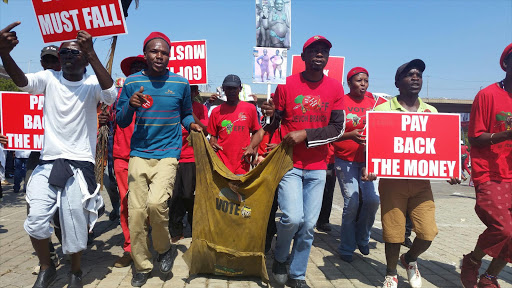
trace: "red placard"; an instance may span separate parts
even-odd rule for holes
[[[170,71],[185,77],[191,85],[195,85],[208,84],[207,77],[207,57],[206,40],[192,40],[190,41],[172,41],[171,46],[170,57],[168,66]]]
[[[76,39],[78,30],[85,30],[94,37],[113,35],[126,34],[127,30],[121,2],[120,0],[97,0],[93,1],[85,0],[75,0],[71,1],[57,0],[32,0],[32,2],[44,43],[68,41]]]
[[[4,148],[8,150],[25,150],[38,151],[42,149],[44,139],[43,118],[43,113],[44,95],[33,95],[21,92],[1,92],[0,97],[1,129],[2,133],[8,137],[8,143]]]
[[[343,84],[344,66],[345,57],[339,56],[329,56],[328,62],[324,70],[324,74],[339,81]],[[303,72],[305,69],[305,65],[300,56],[301,55],[292,55],[292,74]]]
[[[366,164],[369,172],[376,173],[379,178],[423,179],[448,179],[452,177],[461,178],[460,158],[460,115],[444,113],[405,113],[368,111],[367,116],[367,157]]]

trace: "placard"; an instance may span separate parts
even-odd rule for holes
[[[344,76],[344,67],[345,57],[341,56],[329,56],[328,62],[324,70],[324,74],[329,77],[333,78],[339,81],[343,84]],[[305,64],[302,60],[300,55],[292,55],[292,74],[299,73],[305,71]]]
[[[170,71],[180,75],[188,80],[191,85],[197,85],[208,84],[207,77],[207,55],[206,40],[193,40],[189,41],[172,41],[168,67]]]
[[[254,66],[253,73],[253,83],[276,84],[286,84],[287,68],[287,55],[288,51],[286,49],[263,47],[253,47],[253,62]]]
[[[367,158],[366,163],[367,171],[375,173],[381,178],[418,179],[448,179],[452,177],[461,178],[460,131],[460,123],[459,114],[438,113],[405,113],[368,111],[367,116]]]

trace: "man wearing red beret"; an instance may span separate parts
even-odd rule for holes
[[[472,175],[475,186],[476,196],[475,212],[487,228],[480,236],[473,251],[463,256],[461,268],[461,280],[464,287],[500,287],[497,280],[497,276],[507,263],[512,263],[512,243],[510,235],[512,234],[512,216],[510,212],[512,205],[512,150],[512,43],[504,49],[500,59],[500,66],[506,72],[505,79],[480,90],[473,101],[468,134],[471,147]],[[494,258],[485,273],[478,278],[479,269],[485,254]]]

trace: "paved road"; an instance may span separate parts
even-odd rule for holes
[[[459,280],[459,263],[463,253],[470,251],[474,246],[478,236],[485,228],[474,213],[474,189],[465,185],[452,186],[442,182],[433,182],[437,211],[436,217],[439,230],[439,234],[431,247],[419,260],[419,267],[423,277],[423,287],[461,287]],[[356,252],[353,263],[349,264],[340,260],[336,252],[339,238],[343,200],[337,184],[335,194],[331,220],[333,231],[329,233],[316,233],[308,265],[307,282],[312,287],[379,287],[385,275],[385,260],[379,211],[372,231],[371,250],[370,255],[364,257]],[[22,226],[26,216],[24,194],[12,194],[12,186],[7,186],[4,195],[4,200],[0,205],[0,287],[31,287],[37,277],[31,274],[33,268],[37,263],[37,258],[34,254],[28,237]],[[131,268],[113,268],[113,264],[122,251],[123,238],[120,226],[109,221],[107,216],[103,216],[95,228],[96,237],[93,243],[83,256],[84,287],[129,287],[132,273]],[[185,238],[177,247],[179,254],[174,266],[172,275],[163,275],[155,271],[145,287],[230,287],[266,287],[258,278],[231,278],[203,275],[188,277],[188,269],[181,256],[190,244],[190,238]],[[62,264],[58,269],[58,278],[53,287],[66,287],[67,275],[71,263],[63,259]],[[512,287],[512,270],[509,264],[500,275],[501,287]],[[409,287],[405,270],[399,266],[399,287]],[[490,258],[484,258],[481,273],[490,264]],[[267,257],[267,270],[271,271],[272,259]],[[107,211],[111,210],[107,202]],[[105,192],[104,197],[108,199]]]

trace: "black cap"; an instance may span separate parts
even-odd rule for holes
[[[422,73],[425,69],[425,62],[420,59],[415,59],[402,65],[397,69],[395,77],[395,82],[398,82],[400,77],[402,73],[408,72],[411,68],[416,68],[420,70]]]
[[[226,76],[222,84],[223,87],[241,87],[242,84],[240,78],[236,75],[231,74],[227,76]]]
[[[41,56],[41,58],[46,55],[51,55],[57,57],[58,57],[58,53],[59,47],[58,47],[54,45],[50,45],[45,47],[41,50],[40,58]]]

